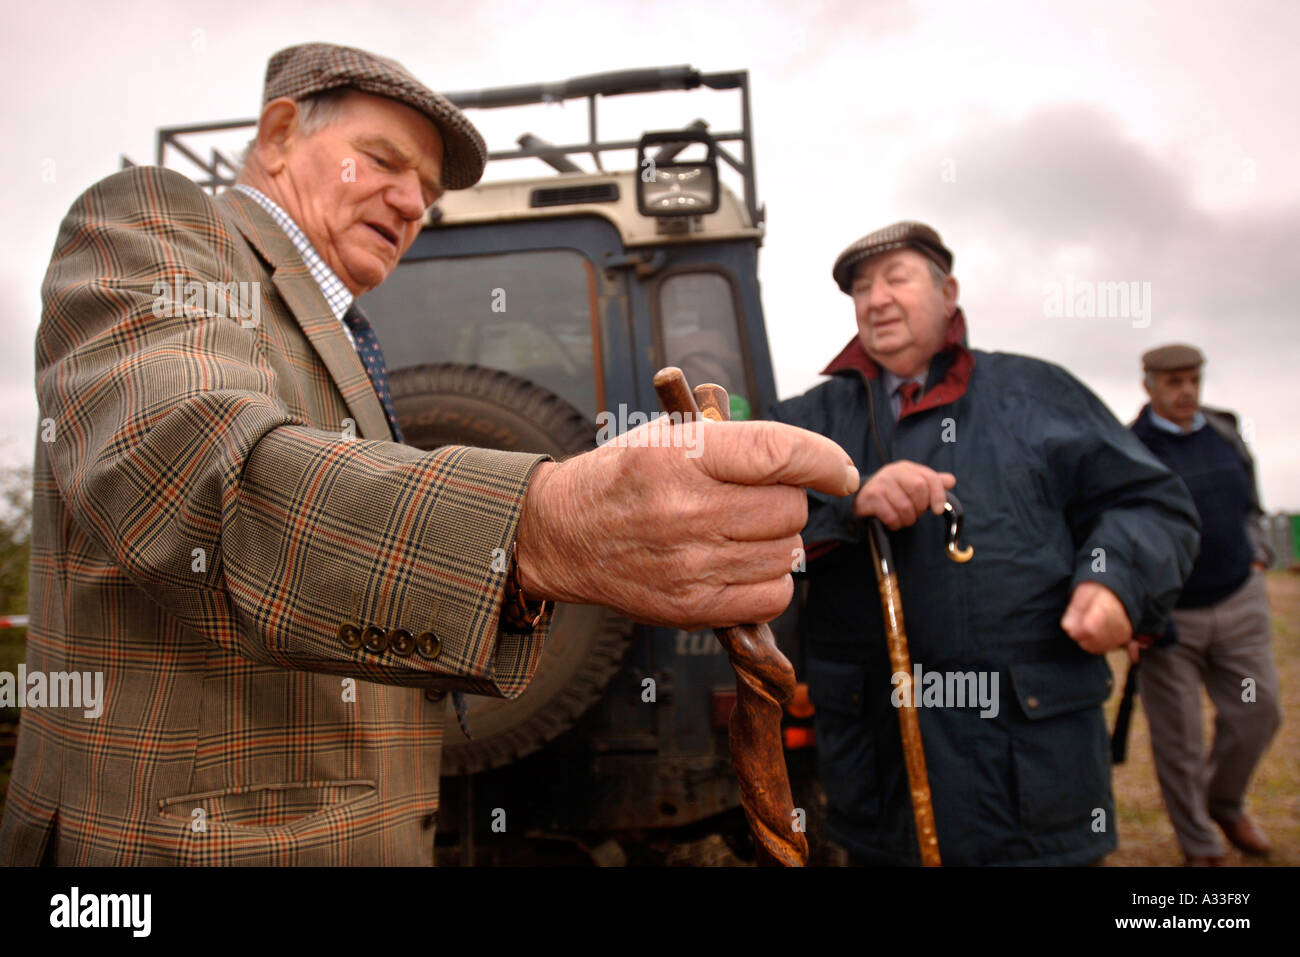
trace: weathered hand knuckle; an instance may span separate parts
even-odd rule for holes
[[[778,471],[793,456],[792,441],[786,430],[773,428],[760,430],[759,454],[754,461],[761,467],[764,482],[770,481],[772,475]]]

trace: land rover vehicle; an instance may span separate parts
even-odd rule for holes
[[[554,83],[447,94],[468,112],[586,100],[587,141],[555,145],[524,134],[518,148],[490,153],[489,177],[472,189],[446,193],[430,211],[419,236],[389,280],[361,300],[387,356],[395,408],[406,442],[424,449],[460,443],[569,457],[658,411],[652,376],[663,365],[680,365],[691,382],[720,382],[731,394],[733,419],[755,417],[777,397],[756,277],[764,214],[757,201],[747,73],[704,73],[684,66],[615,72]],[[516,700],[470,698],[470,740],[461,732],[448,699],[439,834],[439,862],[476,863],[586,857],[601,863],[656,860],[655,848],[703,834],[722,833],[743,855],[746,830],[727,747],[726,724],[735,696],[733,673],[712,634],[642,626],[599,607],[561,605],[534,682]],[[736,129],[713,130],[702,120],[603,142],[598,135],[597,105],[608,97],[698,90],[729,91],[739,97]],[[206,158],[194,143],[201,135],[242,129],[252,122],[160,129],[157,163],[179,156],[201,168],[200,184],[215,191],[233,180],[235,163],[215,147]],[[494,178],[494,169],[523,160],[542,161],[553,171],[523,178]],[[622,171],[604,169],[610,154],[632,158]],[[808,743],[807,730],[791,726],[790,742]]]

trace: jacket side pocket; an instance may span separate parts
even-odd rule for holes
[[[279,829],[304,825],[344,807],[377,798],[377,782],[367,779],[283,782],[244,785],[225,789],[180,795],[159,800],[160,814],[165,818],[190,821],[192,829],[216,826],[243,829]]]
[[[838,812],[852,818],[877,817],[881,803],[881,779],[878,771],[875,737],[869,723],[866,704],[866,670],[862,664],[833,662],[810,658],[806,661],[810,697],[816,709],[814,718],[819,774],[830,805]]]
[[[1107,816],[1112,815],[1108,737],[1102,705],[1109,697],[1113,683],[1105,658],[1097,657],[1086,662],[1063,660],[1010,664],[1009,669],[1016,696],[1027,722],[1020,722],[1014,733],[1013,750],[1018,783],[1021,822],[1035,833],[1093,828],[1095,822],[1110,830],[1115,822],[1096,815],[1099,810]]]

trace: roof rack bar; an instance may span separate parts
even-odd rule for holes
[[[215,176],[218,171],[211,165],[183,143],[173,138],[160,139],[158,149],[159,158],[158,165],[163,165],[163,152],[168,144],[205,172]]]
[[[741,97],[741,130],[713,134],[715,144],[741,142],[744,160],[719,146],[718,153],[744,180],[744,203],[755,226],[763,222],[764,212],[757,203],[751,108],[747,70],[703,74],[688,65],[634,69],[586,75],[557,82],[456,92],[445,96],[464,109],[487,109],[587,99],[588,136],[587,143],[490,152],[489,160],[589,154],[598,170],[603,171],[602,152],[638,149],[639,140],[600,141],[597,128],[597,97],[689,89],[739,90]],[[233,182],[237,163],[214,149],[211,160],[204,160],[180,138],[192,135],[256,128],[256,118],[158,128],[155,163],[166,166],[168,147],[174,148],[207,177],[197,183],[214,191]]]
[[[744,148],[745,166],[744,171],[732,161],[732,165],[742,174],[745,196],[745,205],[751,216],[751,220],[755,226],[761,226],[765,218],[765,211],[758,206],[756,192],[756,171],[754,159],[755,155],[752,140],[752,123],[749,87],[747,73],[740,73],[737,84],[741,95],[742,119],[742,140]],[[715,74],[719,78],[725,75]]]
[[[748,174],[748,169],[747,164],[743,163],[727,150],[720,146],[716,147],[717,154],[735,170],[743,176]]]
[[[159,137],[171,137],[177,135],[219,131],[244,127],[255,127],[259,121],[256,117],[246,119],[232,120],[159,128],[157,132]]]
[[[523,147],[516,149],[489,152],[489,160],[497,160],[538,157],[548,153],[559,153],[564,154],[600,152],[612,152],[622,150],[635,150],[639,148],[640,140],[627,140],[609,141],[602,143],[580,143],[560,145],[549,145],[545,147]],[[714,136],[716,142],[725,142],[744,141],[740,133],[731,133]],[[731,163],[738,172],[745,172],[748,164],[740,163],[732,156]]]
[[[595,94],[588,97],[588,126],[589,142],[594,144],[598,142],[597,127],[597,102]],[[599,150],[593,149],[590,154],[597,169],[603,171],[603,167]]]
[[[233,173],[237,173],[239,169],[239,163],[229,157],[224,153],[214,147],[212,150],[212,167],[215,171],[220,165],[224,165]]]
[[[581,167],[569,160],[566,154],[557,150],[554,146],[545,140],[530,133],[526,133],[516,139],[521,149],[539,150],[536,155],[558,172],[583,172]]]
[[[577,77],[557,82],[454,92],[443,95],[460,108],[490,109],[561,101],[569,99],[696,88],[702,81],[702,74],[687,65],[670,67],[623,70]]]
[[[691,143],[685,142],[679,143],[666,143],[653,155],[654,164],[668,164],[684,149]],[[708,123],[701,118],[694,121],[683,129],[690,131],[703,132],[708,132]]]

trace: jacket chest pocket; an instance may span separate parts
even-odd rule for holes
[[[979,496],[966,503],[968,535],[989,538],[998,552],[1013,562],[1056,562],[1050,554],[1053,549],[1065,549],[1062,558],[1067,568],[1073,568],[1070,534],[1062,506],[1056,503],[1047,474],[1037,467],[1010,467],[998,472],[980,490]]]

